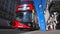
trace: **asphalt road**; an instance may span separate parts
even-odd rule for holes
[[[22,33],[19,34],[60,34],[60,30],[56,30],[52,31],[48,31],[44,32],[38,31],[34,31]]]
[[[21,31],[18,29],[0,29],[0,34],[60,34],[60,30],[48,31],[43,32],[38,30],[36,31]]]
[[[26,31],[22,30],[22,31],[19,29],[0,29],[0,34],[19,34],[29,32],[31,31]]]

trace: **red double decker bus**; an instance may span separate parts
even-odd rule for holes
[[[21,2],[20,4],[18,3],[18,4],[15,3],[13,0],[14,4],[17,4],[13,6],[13,4],[12,5],[13,7],[15,6],[16,8],[15,11],[11,11],[9,12],[9,10],[6,9],[6,10],[2,7],[2,8],[0,8],[1,10],[0,10],[0,13],[3,13],[0,15],[0,26],[1,28],[13,28],[16,29],[16,28],[19,28],[19,29],[29,29],[29,30],[35,30],[35,29],[39,29],[38,24],[37,22],[39,22],[37,21],[37,16],[36,16],[36,13],[34,9],[34,6],[33,6],[33,1],[23,1],[23,2]],[[13,10],[13,8],[11,8]],[[9,5],[7,6],[8,7]],[[5,14],[7,14],[5,15]],[[2,0],[1,0],[2,1]],[[12,0],[11,0],[12,1]],[[0,7],[1,7],[1,6]],[[2,12],[3,11],[3,12]]]

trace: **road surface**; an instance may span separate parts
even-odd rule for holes
[[[22,33],[19,34],[60,34],[60,30],[56,30],[52,31],[48,31],[44,32],[38,31],[34,31]]]
[[[21,31],[18,29],[0,29],[0,34],[60,34],[60,30],[49,31],[43,32],[38,30],[36,31]]]

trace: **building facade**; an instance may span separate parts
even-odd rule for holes
[[[20,1],[18,0],[0,0],[0,18],[4,18],[10,20],[14,19],[15,15],[16,6],[19,5]]]

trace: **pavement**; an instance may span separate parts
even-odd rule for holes
[[[40,31],[34,31],[22,33],[20,34],[60,34],[60,30],[55,30],[53,31],[48,31],[44,32]]]
[[[60,34],[60,30],[48,31],[38,31],[40,30],[32,31],[21,31],[18,29],[0,29],[0,34]]]

